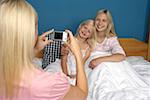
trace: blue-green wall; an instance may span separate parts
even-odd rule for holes
[[[35,8],[38,13],[39,17],[39,33],[41,33],[49,29],[54,28],[57,30],[62,30],[66,29],[66,28],[71,30],[75,33],[78,26],[80,22],[89,18],[94,18],[96,13],[99,9],[105,8],[111,11],[114,21],[116,29],[116,31],[119,37],[133,37],[146,42],[148,30],[148,17],[150,9],[150,0],[28,0]]]

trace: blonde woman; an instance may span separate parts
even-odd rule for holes
[[[81,23],[78,28],[77,31],[76,35],[76,39],[80,47],[80,49],[82,53],[82,59],[83,65],[89,57],[91,52],[94,48],[96,44],[95,40],[96,38],[96,36],[94,24],[94,20],[88,19],[90,20],[87,20]],[[76,76],[76,67],[75,67],[76,65],[74,57],[70,51],[69,53],[69,50],[67,46],[63,46],[61,52],[62,55],[61,60],[61,64],[63,72],[67,75],[72,78],[75,78]],[[74,85],[75,83],[75,79],[73,83]]]
[[[39,38],[39,40],[43,40],[43,42],[38,43],[36,42],[37,38],[37,25],[36,27],[37,16],[36,12],[32,6],[24,0],[2,0],[0,3],[0,100],[59,100],[64,99],[70,100],[75,99],[73,100],[85,99],[87,94],[87,86],[85,74],[83,69],[83,65],[81,61],[81,53],[79,49],[79,47],[75,40],[70,31],[65,31],[69,34],[70,46],[69,46],[71,50],[75,56],[78,71],[77,76],[77,85],[73,87],[74,86],[70,86],[66,76],[62,73],[48,73],[38,69],[37,68],[32,62],[34,55],[33,51],[37,52],[39,48],[43,48],[38,46],[48,44],[45,42],[50,42],[45,39],[45,37],[46,33]],[[39,45],[35,47],[35,44]],[[73,98],[71,97],[74,96]]]

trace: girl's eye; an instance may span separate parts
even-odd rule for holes
[[[107,22],[107,20],[105,19],[101,20],[104,22]]]

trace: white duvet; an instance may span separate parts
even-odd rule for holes
[[[88,60],[85,65],[85,68],[88,79],[89,92],[87,100],[150,100],[150,62],[145,61],[142,57],[134,57],[136,56],[128,57],[125,61],[119,62],[105,62],[101,64],[100,64],[93,70],[91,70],[88,66],[89,62],[93,59],[99,56],[105,55],[109,55],[106,53],[98,52],[94,52]],[[50,65],[49,66],[46,70],[51,72],[60,71],[60,68],[55,66],[60,62],[58,59],[57,63]],[[42,62],[41,59],[35,59],[34,61],[37,65],[41,66]]]
[[[150,80],[149,82],[150,75],[147,75],[147,78],[145,78],[138,73],[136,71],[133,66],[133,63],[132,65],[126,61],[118,62],[104,62],[100,64],[95,68],[93,70],[89,69],[88,65],[91,60],[99,56],[109,55],[107,54],[109,53],[101,52],[96,52],[92,53],[85,66],[86,72],[88,77],[88,81],[89,91],[88,100],[150,100]],[[145,68],[150,69],[150,64],[147,66],[143,65],[139,65],[141,66],[139,67],[146,66],[142,68]],[[150,71],[146,73],[146,69],[144,74],[148,74]]]

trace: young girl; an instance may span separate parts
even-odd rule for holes
[[[83,22],[79,25],[79,26],[77,30],[76,39],[80,47],[80,49],[82,53],[82,60],[83,64],[84,64],[90,55],[90,54],[92,50],[95,46],[95,42],[96,36],[95,32],[94,21],[92,20],[87,20]],[[70,51],[68,55],[68,53],[69,49],[68,51],[68,47],[64,46],[62,48],[62,52],[61,63],[62,69],[65,74],[72,78],[75,78],[76,76],[76,67],[75,67],[76,65],[74,57]],[[75,83],[75,79],[73,83],[74,85]]]
[[[123,100],[128,100],[132,98],[140,100],[145,98],[149,98],[150,96],[150,88],[148,84],[140,78],[142,77],[132,69],[131,65],[124,60],[125,58],[125,54],[117,39],[115,32],[113,23],[111,15],[109,11],[104,9],[98,12],[95,19],[95,24],[97,35],[97,42],[96,46],[93,51],[85,66],[87,66],[86,68],[90,67],[92,69],[88,76],[89,96],[88,98],[91,98],[88,100],[111,100],[112,94],[113,96],[113,100],[121,100],[123,96]],[[133,92],[128,92],[131,91]],[[147,100],[149,99],[144,99]]]

